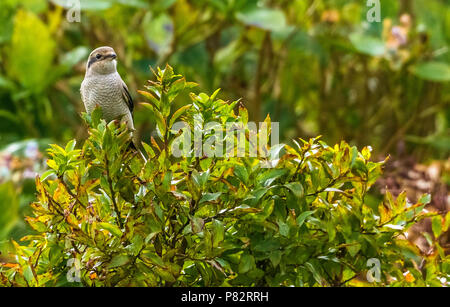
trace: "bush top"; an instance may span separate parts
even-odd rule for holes
[[[228,103],[217,98],[217,94],[191,94],[192,103],[175,110],[173,101],[181,92],[194,86],[168,67],[156,72],[156,81],[150,81],[146,91],[139,92],[148,100],[146,107],[156,123],[158,137],[143,145],[148,161],[128,149],[129,137],[126,127],[101,120],[101,109],[84,116],[89,128],[89,138],[78,149],[74,140],[63,148],[53,144],[49,150],[48,171],[36,179],[37,199],[33,204],[34,216],[26,218],[37,234],[23,238],[27,245],[22,246],[15,242],[18,263],[0,267],[0,284],[19,286],[92,285],[103,286],[338,286],[363,284],[384,285],[438,285],[448,261],[439,264],[437,260],[446,258],[441,251],[428,257],[426,267],[419,267],[421,256],[417,248],[401,237],[403,233],[426,214],[422,211],[429,198],[424,196],[417,204],[408,204],[404,193],[394,201],[388,192],[385,202],[378,204],[366,193],[381,174],[384,162],[370,161],[370,147],[359,150],[343,142],[331,147],[317,139],[293,141],[292,146],[286,145],[258,148],[258,157],[214,157],[190,155],[175,157],[173,151],[182,133],[172,129],[173,124],[182,120],[192,129],[196,124],[201,132],[201,141],[216,148],[225,136],[208,143],[213,133],[200,124],[209,122],[247,124],[248,116],[246,109],[238,102]],[[440,232],[448,228],[448,219],[441,219]],[[244,142],[248,149],[251,141],[248,128]],[[269,116],[265,122],[270,133],[271,122]],[[270,162],[275,153],[280,153],[279,159]],[[268,160],[273,168],[266,168]]]

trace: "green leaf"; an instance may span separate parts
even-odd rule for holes
[[[90,115],[92,120],[92,124],[94,128],[97,128],[100,123],[103,116],[103,113],[101,108],[99,107],[95,107],[93,111]]]
[[[279,248],[280,250],[280,243],[277,239],[273,238],[266,238],[258,242],[253,246],[253,250],[259,252],[264,252],[264,253],[278,250]]]
[[[244,274],[248,272],[255,267],[255,260],[253,256],[248,254],[243,254],[240,259],[239,265],[238,267],[238,271],[240,274]]]
[[[147,98],[150,102],[152,107],[153,107],[158,110],[160,106],[160,101],[149,92],[145,91],[138,90],[138,93]],[[145,103],[141,103],[141,104],[145,106]]]
[[[182,107],[175,112],[172,116],[169,123],[169,128],[172,128],[177,119],[185,113],[185,112],[191,108],[192,104],[188,104],[188,105]]]
[[[434,242],[433,244],[433,239],[431,235],[429,234],[431,233],[426,232],[422,232],[422,234],[426,240],[429,245],[432,246],[433,246]]]
[[[133,256],[137,256],[138,254],[141,250],[144,245],[144,240],[141,235],[136,235],[132,238],[131,243],[133,243],[126,247],[131,253]]]
[[[256,27],[264,30],[273,31],[281,31],[286,29],[287,25],[286,18],[283,11],[278,9],[264,8],[255,7],[253,8],[242,12],[238,12],[236,16],[238,20],[247,25]]]
[[[192,217],[191,220],[191,228],[193,233],[195,234],[200,232],[203,230],[204,224],[205,223],[203,219],[198,217]]]
[[[270,252],[269,258],[273,266],[276,267],[278,266],[281,260],[282,256],[282,252],[278,250],[277,250]]]
[[[259,175],[258,176],[256,179],[259,184],[266,187],[270,186],[276,179],[284,175],[287,171],[284,169],[271,169]]]
[[[110,268],[114,268],[122,266],[128,263],[129,263],[130,259],[127,255],[119,254],[114,256],[108,266]]]
[[[241,118],[242,123],[247,124],[248,122],[248,112],[246,108],[242,106],[239,106],[239,115]]]
[[[423,204],[429,204],[431,201],[431,194],[423,194],[420,198],[418,202],[418,203]]]
[[[178,80],[174,82],[173,82],[167,94],[168,100],[170,104],[180,93],[180,92],[184,90],[186,83],[185,79],[183,78],[182,78]]]
[[[111,150],[113,143],[113,134],[110,128],[108,127],[107,127],[104,132],[103,138],[102,147],[106,152],[109,152]]]
[[[306,261],[305,266],[312,274],[314,278],[319,285],[321,285],[322,281],[322,278],[314,266],[314,265],[309,262],[307,262]]]
[[[74,150],[76,145],[76,141],[75,139],[70,141],[69,141],[66,146],[65,149],[66,153],[70,153],[69,152]]]
[[[49,170],[43,173],[40,177],[41,182],[43,182],[47,179],[52,176],[55,176],[56,174],[55,170],[51,169],[52,170]]]
[[[301,227],[305,221],[308,217],[315,213],[315,211],[306,211],[302,213],[298,216],[298,217],[296,221],[297,221],[298,227]]]
[[[278,221],[279,231],[282,236],[287,237],[289,234],[289,226],[285,223],[281,221]]]
[[[446,232],[449,229],[450,225],[450,210],[446,215],[444,219],[444,223],[442,231]]]
[[[142,256],[145,260],[160,267],[164,267],[165,265],[163,259],[154,253],[143,253]]]
[[[383,41],[379,38],[373,37],[367,34],[358,33],[354,33],[350,35],[350,40],[356,50],[361,53],[372,56],[379,56],[385,54],[385,45]]]
[[[115,236],[120,238],[122,236],[122,232],[116,225],[108,224],[110,223],[100,222],[102,223],[98,223],[99,228],[102,229],[103,229],[108,231]]]
[[[199,204],[201,204],[205,202],[210,202],[214,201],[218,199],[222,193],[223,192],[219,192],[215,193],[205,193],[202,197],[199,202]]]
[[[174,276],[166,269],[161,268],[157,267],[154,269],[157,274],[164,280],[168,282],[172,283],[176,282],[176,280]]]
[[[425,80],[437,82],[450,82],[450,67],[449,63],[432,61],[430,62],[426,62],[420,63],[412,67],[412,72],[418,77]]]
[[[150,145],[147,144],[143,142],[141,143],[148,156],[150,159],[154,157],[155,157],[155,153]]]
[[[217,247],[221,241],[222,242],[224,240],[225,230],[225,228],[222,222],[218,220],[214,219],[212,223],[213,244],[214,247]]]
[[[244,184],[248,184],[247,183],[249,179],[249,175],[247,170],[245,166],[243,165],[238,164],[234,166],[234,173]]]
[[[304,194],[304,190],[302,184],[298,182],[294,182],[286,184],[285,183],[285,187],[286,187],[298,198],[302,198]]]
[[[155,108],[151,105],[150,104],[142,103],[143,106],[152,111],[152,113],[156,119],[157,125],[162,136],[164,136],[166,132],[166,121],[160,111]]]
[[[436,238],[437,238],[441,235],[442,231],[442,217],[438,215],[439,216],[434,216],[432,219],[432,230],[435,237]]]
[[[23,271],[23,275],[27,282],[29,283],[33,280],[34,276],[30,265],[26,265]]]
[[[350,245],[346,246],[347,249],[350,255],[353,257],[359,252],[361,248],[361,244],[356,242],[352,242]]]
[[[53,266],[58,264],[60,259],[62,259],[64,254],[64,249],[61,247],[57,245],[53,246],[52,246],[49,251],[49,259]]]
[[[161,83],[164,85],[169,84],[174,76],[174,71],[172,67],[171,67],[168,63],[162,72],[161,79]]]
[[[18,221],[19,207],[19,202],[14,186],[12,182],[7,182],[0,185],[0,240],[8,238],[8,234]]]

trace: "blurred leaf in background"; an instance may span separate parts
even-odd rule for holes
[[[3,212],[0,216],[0,241],[4,240],[9,239],[9,234],[10,230],[14,227],[17,222],[19,215],[18,216],[19,208],[19,204],[13,184],[11,182],[8,182],[0,184],[0,212]]]
[[[419,63],[413,67],[413,73],[422,79],[430,81],[441,82],[450,82],[450,65],[443,62],[439,62],[432,61],[428,62]]]
[[[53,39],[48,27],[33,13],[22,10],[19,10],[14,19],[14,30],[12,38],[11,50],[9,53],[9,72],[10,76],[18,80],[26,90],[37,93],[43,90],[52,81],[52,66],[55,53],[55,42]]]

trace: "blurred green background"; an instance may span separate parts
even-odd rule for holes
[[[164,66],[168,63],[188,80],[198,82],[199,90],[211,93],[217,88],[222,88],[221,97],[230,100],[242,98],[254,121],[262,121],[267,114],[280,123],[280,138],[283,142],[298,137],[306,138],[321,135],[326,142],[333,144],[343,139],[359,147],[371,145],[377,157],[391,156],[395,159],[427,164],[437,160],[440,165],[438,179],[445,186],[441,202],[448,206],[448,160],[450,148],[450,3],[445,0],[381,0],[381,22],[367,22],[367,12],[371,9],[364,0],[138,0],[81,0],[80,22],[69,22],[67,16],[76,17],[70,10],[77,1],[65,0],[0,0],[0,242],[5,242],[11,237],[18,238],[28,231],[22,221],[34,196],[34,176],[45,169],[45,150],[50,142],[62,144],[73,138],[81,140],[87,135],[80,114],[84,109],[78,90],[84,75],[86,58],[94,48],[105,45],[113,46],[118,55],[120,72],[137,104],[142,99],[136,94],[151,77],[149,67]],[[153,121],[143,107],[136,106],[135,122],[142,140],[148,141],[154,128]]]

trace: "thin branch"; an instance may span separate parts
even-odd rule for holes
[[[352,277],[340,283],[339,286],[340,287],[347,283],[348,282],[354,279],[359,275],[357,274]]]
[[[105,162],[107,175],[109,188],[110,190],[112,203],[113,203],[114,210],[116,214],[116,218],[117,222],[121,229],[123,228],[123,224],[120,218],[121,214],[118,207],[115,197],[115,193],[113,188],[112,181],[110,174],[109,167],[109,162],[106,152],[105,155]]]
[[[75,195],[68,186],[66,182],[64,181],[63,176],[64,175],[61,175],[57,177],[65,188],[68,194],[73,198],[74,198],[75,202],[77,202],[84,208],[86,208],[86,206],[79,200],[78,195]],[[70,212],[73,207],[73,205],[70,206]]]

